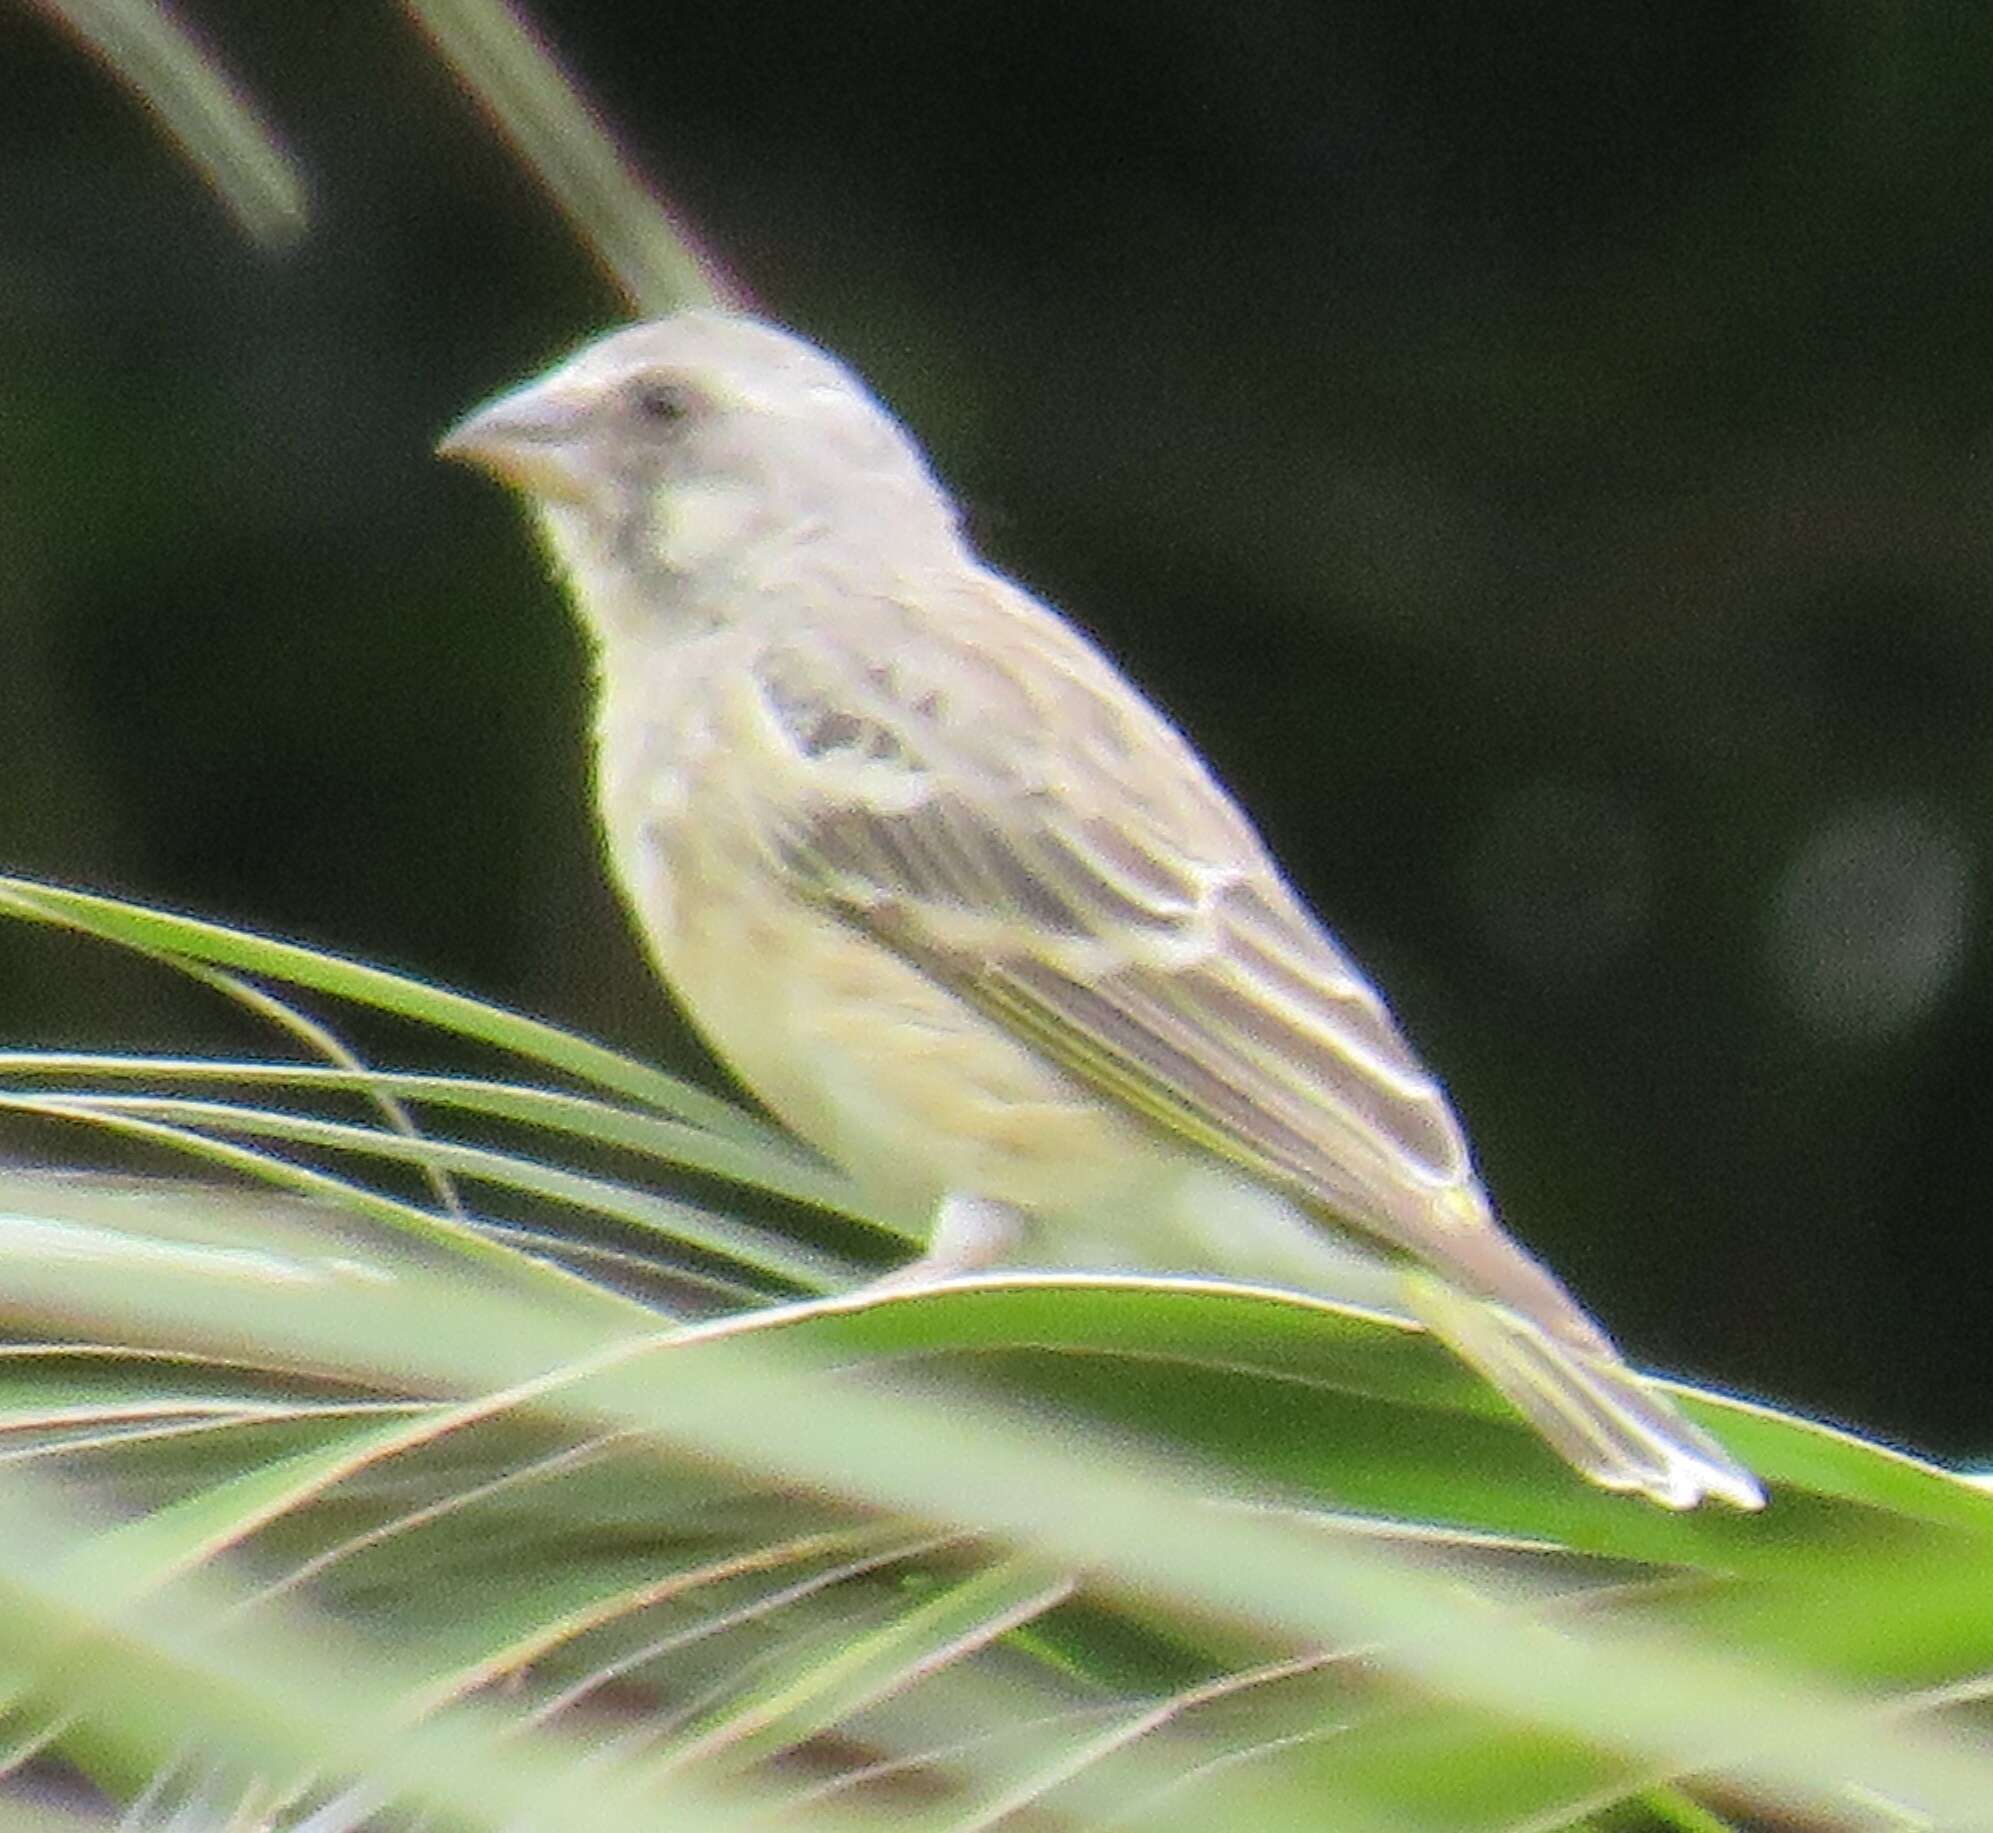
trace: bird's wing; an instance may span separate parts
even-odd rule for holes
[[[1123,686],[1095,650],[1038,614],[999,627],[1000,643],[882,641],[863,662],[849,645],[798,638],[764,649],[754,674],[758,714],[782,756],[782,792],[764,798],[767,851],[806,892],[943,982],[1084,1081],[1173,1133],[1298,1193],[1344,1222],[1443,1269],[1459,1258],[1447,1236],[1479,1233],[1478,1197],[1435,1215],[1435,1193],[1475,1190],[1465,1145],[1439,1086],[1419,1063],[1365,977],[1288,890],[1252,829],[1181,737]]]
[[[767,776],[754,796],[768,858],[804,892],[912,962],[1108,1098],[1297,1195],[1310,1208],[1431,1269],[1408,1272],[1403,1291],[1415,1314],[1493,1382],[1566,1458],[1609,1488],[1640,1490],[1675,1508],[1714,1493],[1750,1509],[1763,1499],[1752,1476],[1625,1367],[1611,1343],[1558,1282],[1494,1223],[1448,1105],[1357,968],[1292,895],[1248,823],[1179,736],[1122,685],[1102,657],[1039,612],[971,645],[961,628],[946,644],[903,621],[863,651],[803,640],[765,650],[751,690]]]

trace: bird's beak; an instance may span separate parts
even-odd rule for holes
[[[571,395],[537,382],[497,398],[464,418],[442,438],[436,449],[439,457],[477,465],[511,486],[537,497],[573,501],[586,496],[590,481],[584,466],[583,408]]]

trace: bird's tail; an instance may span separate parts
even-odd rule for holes
[[[1404,1278],[1405,1295],[1415,1316],[1498,1389],[1571,1465],[1603,1488],[1644,1494],[1664,1507],[1687,1510],[1710,1496],[1751,1511],[1764,1506],[1764,1492],[1752,1475],[1621,1360],[1603,1335],[1593,1343],[1568,1342],[1495,1301],[1457,1290],[1425,1271],[1409,1271]]]

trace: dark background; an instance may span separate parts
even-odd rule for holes
[[[1531,0],[662,7],[539,0],[537,16],[643,165],[777,314],[849,355],[929,442],[996,558],[1075,611],[1198,738],[1450,1082],[1504,1208],[1640,1356],[1950,1454],[1993,1451],[1984,1216],[1993,1200],[1993,1025],[1982,860],[1993,796],[1993,9],[1855,0]],[[274,261],[248,247],[123,92],[35,15],[0,10],[0,862],[334,945],[517,1003],[681,1065],[701,1063],[650,984],[601,878],[585,795],[582,652],[511,505],[427,450],[455,414],[617,316],[615,296],[390,6],[185,5],[306,162],[318,218],[307,243]],[[104,955],[0,936],[0,1040],[195,1043],[224,1032],[210,1003]]]

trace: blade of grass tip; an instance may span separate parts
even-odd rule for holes
[[[1038,1805],[1059,1786],[1167,1727],[1203,1703],[1230,1698],[1266,1683],[1313,1672],[1346,1656],[1322,1651],[1225,1674],[1146,1703],[1108,1708],[1102,1729],[1090,1736],[1076,1735],[1059,1748],[1050,1762],[981,1805],[973,1817],[965,1817],[950,1833],[990,1833],[1008,1819]]]
[[[544,1479],[549,1474],[592,1463],[617,1437],[611,1434],[588,1438],[478,1484],[452,1492],[313,1551],[279,1577],[239,1600],[230,1613],[231,1620],[306,1586],[344,1560],[443,1519],[490,1496]],[[415,1435],[384,1436],[364,1446],[360,1456],[342,1456],[337,1465],[308,1472],[308,1480],[282,1498],[281,1507],[268,1509],[256,1521],[245,1520],[236,1538],[245,1539],[281,1516],[316,1501],[337,1482],[342,1482],[366,1468],[417,1446],[426,1446],[451,1427],[445,1417],[439,1430],[427,1429],[430,1415]]]
[[[123,1608],[214,1562],[277,1519],[311,1505],[355,1471],[390,1454],[409,1439],[410,1417],[404,1416],[358,1423],[336,1440],[256,1465],[210,1483],[183,1499],[135,1516],[89,1539],[69,1556],[75,1571],[92,1578],[106,1607]],[[228,1618],[247,1612],[256,1599],[243,1596],[230,1607]]]
[[[800,1659],[782,1664],[768,1680],[709,1714],[657,1759],[652,1772],[661,1775],[720,1760],[737,1768],[787,1752],[831,1730],[871,1702],[912,1686],[940,1668],[971,1655],[1068,1599],[1077,1581],[1023,1557],[1000,1561],[944,1588],[882,1626],[853,1638],[829,1656],[814,1646]]]
[[[105,1399],[61,1397],[53,1400],[18,1402],[0,1411],[0,1426],[9,1448],[0,1452],[0,1461],[71,1452],[146,1435],[154,1429],[169,1433],[277,1422],[336,1422],[354,1418],[372,1421],[382,1410],[380,1403],[297,1401],[287,1398],[254,1398],[133,1388]],[[157,1381],[158,1361],[140,1356],[147,1372]]]
[[[1366,1792],[1337,1775],[1269,1773],[1266,1761],[1298,1746],[1337,1744],[1346,1733],[1348,1718],[1326,1710],[1307,1728],[1262,1735],[1246,1720],[1230,1735],[1206,1734],[1200,1741],[1145,1745],[1131,1740],[1171,1727],[1167,1717],[1150,1724],[1148,1712],[1112,1715],[1109,1734],[1088,1742],[1081,1734],[1106,1715],[1097,1710],[1074,1722],[1073,1738],[1080,1743],[1081,1765],[1068,1765],[1066,1751],[1055,1745],[1038,1773],[978,1803],[975,1811],[952,1822],[948,1833],[994,1833],[1032,1810],[1110,1833],[1135,1833],[1135,1829],[1259,1825],[1300,1828],[1335,1827],[1338,1833],[1406,1833],[1435,1823],[1411,1819],[1388,1790]],[[1181,1801],[1194,1793],[1200,1797],[1193,1814]],[[1244,1686],[1260,1684],[1257,1676],[1246,1676]],[[1105,1774],[1086,1766],[1107,1763]]]
[[[726,1277],[686,1265],[661,1264],[655,1256],[628,1249],[615,1249],[581,1239],[551,1235],[540,1228],[486,1220],[479,1227],[491,1238],[537,1256],[548,1258],[578,1274],[609,1281],[658,1282],[672,1288],[699,1293],[712,1310],[740,1310],[771,1302],[766,1284]]]
[[[533,1667],[583,1637],[629,1620],[666,1601],[685,1602],[700,1585],[725,1583],[733,1574],[756,1575],[760,1561],[752,1555],[738,1560],[713,1561],[684,1573],[647,1573],[639,1580],[557,1608],[549,1607],[502,1645],[488,1649],[477,1660],[439,1678],[428,1691],[410,1695],[406,1706],[411,1715],[434,1712]],[[881,1551],[777,1591],[701,1625],[682,1639],[721,1634],[731,1621],[753,1621],[836,1583],[843,1577],[872,1570],[902,1557],[898,1548]],[[624,1755],[635,1771],[636,1746],[648,1736],[648,1727],[625,1740]],[[795,1541],[789,1563],[803,1563],[813,1556],[807,1542]],[[547,1721],[529,1713],[518,1722],[521,1735],[544,1727]]]
[[[160,129],[198,171],[251,238],[266,247],[282,247],[300,239],[308,223],[303,181],[296,163],[214,58],[160,5],[143,0],[33,0],[141,98]]]
[[[773,1575],[814,1555],[834,1553],[850,1546],[871,1549],[843,1563],[820,1567],[804,1578],[752,1596],[647,1640],[586,1671],[533,1707],[522,1719],[522,1726],[549,1725],[597,1692],[669,1654],[764,1619],[792,1605],[894,1563],[943,1550],[957,1543],[952,1535],[918,1535],[887,1525],[819,1533],[786,1541],[751,1544],[738,1553],[687,1570],[672,1595],[680,1595],[698,1585],[719,1584],[739,1577]]]
[[[124,947],[189,958],[325,993],[507,1052],[721,1134],[757,1143],[778,1142],[780,1135],[734,1104],[618,1052],[535,1018],[407,976],[309,947],[127,901],[0,874],[0,912],[73,931]]]
[[[406,9],[526,165],[548,191],[639,313],[649,316],[692,305],[739,305],[743,296],[712,255],[702,251],[622,157],[607,129],[541,38],[502,0],[403,0]]]
[[[896,1241],[921,1241],[918,1226],[882,1216],[841,1172],[775,1136],[755,1144],[596,1097],[516,1082],[381,1069],[347,1070],[260,1059],[197,1058],[77,1052],[0,1051],[0,1088],[11,1078],[246,1084],[265,1087],[381,1094],[393,1100],[468,1112],[550,1134],[642,1155],[673,1167],[708,1174],[832,1213]]]
[[[393,1231],[468,1259],[515,1289],[563,1304],[566,1313],[610,1325],[656,1323],[656,1312],[542,1259],[495,1243],[473,1228],[467,1228],[352,1181],[193,1130],[127,1115],[49,1102],[37,1108],[55,1117],[82,1121],[241,1172],[261,1182],[360,1215]],[[10,1099],[7,1104],[23,1108],[30,1104]]]
[[[308,1414],[244,1413],[158,1426],[108,1430],[29,1447],[0,1456],[0,1462],[12,1468],[39,1464],[53,1470],[72,1467],[78,1458],[97,1454],[148,1451],[166,1447],[187,1447],[202,1439],[209,1442],[207,1448],[221,1447],[217,1455],[235,1456],[227,1441],[245,1431],[264,1437],[272,1424],[321,1424]]]
[[[327,1026],[273,994],[224,969],[210,967],[154,951],[153,958],[180,971],[283,1031],[353,1079],[358,1090],[375,1108],[390,1129],[413,1144],[426,1139],[403,1104],[374,1078],[365,1062]],[[431,1159],[418,1160],[418,1171],[443,1211],[460,1222],[467,1220],[465,1208],[448,1173]]]
[[[90,1117],[170,1124],[204,1136],[243,1135],[362,1154],[397,1163],[431,1160],[464,1176],[609,1217],[821,1295],[848,1282],[848,1270],[829,1257],[715,1212],[643,1192],[620,1182],[573,1171],[532,1158],[451,1141],[424,1139],[411,1143],[399,1135],[288,1112],[185,1098],[91,1094],[26,1096],[0,1092],[0,1107],[74,1119]],[[495,1247],[483,1230],[420,1210],[429,1238]]]

